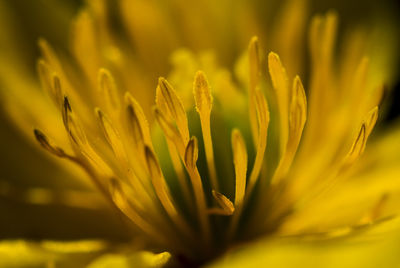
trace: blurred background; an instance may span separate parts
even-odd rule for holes
[[[129,234],[118,216],[108,208],[101,196],[92,191],[90,187],[75,180],[73,175],[68,173],[68,169],[63,169],[58,165],[45,153],[32,143],[28,142],[26,138],[10,121],[5,111],[0,106],[0,239],[8,238],[55,239],[102,238],[121,240],[129,238]],[[38,37],[45,37],[55,48],[66,49],[68,45],[71,19],[75,16],[85,1],[77,0],[52,1],[42,0],[31,1],[19,0],[0,0],[0,50],[4,53],[18,51],[18,57],[23,59],[24,68],[34,74],[39,53],[37,43]],[[362,1],[343,0],[333,1],[325,1],[311,0],[308,5],[310,14],[321,13],[334,8],[338,12],[340,19],[340,29],[345,29],[348,25],[370,27],[381,26],[394,28],[387,32],[399,35],[400,17],[400,4],[397,0],[375,1],[370,0]],[[396,79],[386,86],[391,88],[386,97],[386,111],[380,126],[384,128],[400,118],[400,63],[396,55],[394,55]],[[282,8],[281,1],[252,0],[249,4],[261,29],[268,27],[275,18],[274,14]],[[229,45],[233,48],[227,52],[222,46],[216,48],[222,56],[218,60],[229,69],[233,69],[233,63],[246,47],[246,43]],[[2,80],[5,70],[13,70],[12,64],[6,63],[0,58],[0,88],[5,86]],[[180,46],[197,50],[214,48],[209,44],[193,48],[191,43],[181,42]],[[111,13],[116,16],[114,4],[110,2]],[[154,75],[166,75],[167,68]],[[61,200],[79,200],[67,204]],[[45,196],[52,201],[44,200],[39,196]],[[79,204],[80,199],[87,201]],[[307,54],[306,45],[303,53]],[[230,12],[228,9],[220,12]]]

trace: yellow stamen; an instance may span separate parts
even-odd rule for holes
[[[184,159],[185,149],[186,145],[189,140],[189,133],[187,116],[183,105],[179,97],[167,80],[161,77],[159,80],[156,92],[156,100],[157,108],[154,110],[156,119],[167,137],[167,143],[174,169],[176,173],[182,190],[186,201],[191,203],[190,190],[179,158]],[[176,128],[172,123],[176,123],[178,130]]]
[[[218,205],[218,207],[209,208],[207,212],[214,215],[230,216],[234,213],[235,209],[235,208],[232,202],[224,195],[214,190],[212,192],[214,199]]]
[[[117,207],[139,228],[153,239],[162,243],[166,243],[169,241],[165,239],[163,234],[154,229],[152,225],[142,218],[137,212],[130,204],[126,198],[126,196],[123,192],[122,188],[119,183],[117,179],[111,179],[109,186],[109,191],[112,199]]]
[[[361,155],[364,150],[366,142],[366,126],[364,122],[361,127],[357,137],[353,143],[349,152],[346,157],[346,162],[348,163],[352,163]]]
[[[117,130],[113,127],[111,122],[109,118],[98,108],[96,108],[95,111],[96,114],[105,137],[107,141],[112,148],[114,153],[118,160],[122,163],[125,163],[122,165],[128,165],[128,158],[125,149],[124,145]]]
[[[60,102],[62,107],[63,103],[62,96],[66,95],[70,97],[74,102],[76,106],[75,110],[79,110],[82,117],[81,119],[86,123],[90,123],[89,119],[84,116],[92,112],[88,105],[93,99],[87,95],[85,95],[85,90],[81,90],[82,88],[77,87],[71,84],[70,80],[63,68],[62,62],[57,55],[53,49],[47,41],[43,39],[39,39],[38,43],[43,59],[47,66],[49,70],[52,77],[57,76],[62,87],[61,96],[60,94],[61,100]],[[55,104],[59,107],[58,103]]]
[[[62,106],[62,100],[63,102],[62,96],[60,79],[59,78],[56,74],[51,72],[50,68],[46,62],[42,60],[39,60],[37,67],[40,81],[41,81],[42,88],[46,91],[58,109]]]
[[[125,95],[125,102],[127,106],[128,114],[128,118],[130,121],[132,128],[137,128],[131,130],[135,133],[134,137],[136,138],[136,143],[146,145],[152,148],[152,144],[151,139],[149,126],[142,108],[136,100],[127,92]]]
[[[134,142],[137,151],[140,151],[141,148],[144,148],[145,143],[144,140],[144,136],[141,124],[140,123],[137,114],[135,110],[131,104],[128,104],[127,109],[129,124],[132,135],[131,136]]]
[[[189,142],[186,148],[184,161],[191,180],[195,197],[198,214],[199,219],[202,227],[205,236],[207,242],[210,238],[210,228],[209,223],[206,212],[207,206],[205,198],[204,191],[202,183],[201,178],[196,165],[198,157],[198,142],[196,138],[192,137]]]
[[[197,138],[193,137],[192,137],[189,142],[186,148],[185,153],[185,163],[187,168],[192,171],[192,170],[196,169],[196,165],[198,157],[198,143]]]
[[[256,88],[259,86],[259,82],[261,77],[260,66],[259,46],[258,41],[258,37],[254,36],[251,40],[249,44],[248,50],[249,64],[249,112],[250,122],[254,144],[257,147],[258,134],[257,119],[257,113],[255,109],[255,105],[253,101]]]
[[[345,158],[345,162],[346,164],[350,164],[354,162],[364,151],[366,144],[368,138],[371,133],[373,128],[375,125],[378,118],[378,107],[374,107],[371,111],[368,112],[361,127],[357,137],[353,143],[350,150],[346,156]]]
[[[370,135],[377,121],[378,117],[378,106],[375,106],[372,110],[368,112],[365,119],[366,129],[366,133],[367,137]]]
[[[161,77],[159,80],[156,92],[156,100],[157,108],[154,110],[156,119],[167,137],[167,143],[172,162],[185,198],[187,202],[191,203],[190,190],[179,158],[184,159],[185,149],[189,139],[188,121],[184,107],[181,100],[167,80]],[[172,123],[176,123],[178,130],[176,128]]]
[[[249,58],[249,69],[250,73],[249,78],[250,93],[253,95],[260,82],[261,74],[259,50],[258,36],[255,36],[251,39],[248,50]]]
[[[51,153],[59,157],[66,157],[66,154],[62,148],[60,148],[51,141],[44,133],[37,129],[34,129],[34,134],[36,139],[42,147]]]
[[[167,139],[171,140],[174,144],[179,153],[182,158],[184,157],[185,147],[184,141],[181,135],[181,134],[172,123],[167,120],[162,112],[157,108],[155,108],[154,111],[155,117],[157,121],[164,133]]]
[[[76,114],[72,110],[71,106],[69,102],[68,97],[64,97],[64,103],[62,111],[62,115],[65,128],[69,136],[71,144],[77,156],[78,157],[82,158],[86,161],[95,166],[97,170],[101,173],[103,178],[112,177],[113,172],[110,168],[89,144],[85,133],[79,123]]]
[[[156,194],[162,205],[172,221],[175,223],[179,230],[189,237],[191,237],[191,232],[189,227],[183,218],[181,213],[179,213],[171,195],[168,187],[166,183],[160,167],[158,162],[152,150],[147,146],[145,148],[145,153],[147,165],[153,186],[155,190]]]
[[[309,195],[306,199],[305,197],[303,202],[298,202],[299,206],[303,206],[309,202],[313,200],[318,196],[320,196],[324,194],[342,179],[339,175],[348,170],[349,167],[361,156],[364,151],[366,144],[368,138],[375,124],[378,117],[378,110],[376,106],[367,114],[351,146],[349,151],[342,160],[343,161],[337,163],[334,168],[331,169],[325,180],[318,182],[320,184],[318,186],[314,186],[314,193],[309,193]]]
[[[229,230],[227,233],[228,238],[231,239],[238,225],[239,219],[242,213],[244,206],[245,202],[249,199],[258,179],[261,169],[264,157],[264,155],[267,143],[267,136],[270,117],[269,116],[269,111],[267,102],[264,96],[258,88],[255,92],[254,101],[256,107],[258,122],[258,127],[259,131],[256,152],[256,156],[253,168],[250,175],[249,182],[247,188],[245,192],[245,198],[243,202],[239,203],[239,205],[236,209],[236,211],[233,216]]]
[[[185,147],[189,139],[188,121],[185,110],[181,101],[179,97],[174,90],[167,80],[161,77],[159,80],[158,85],[156,91],[156,103],[159,110],[165,114],[165,118],[169,119],[169,121],[175,122],[183,140]]]
[[[107,109],[107,112],[111,114],[120,109],[121,103],[120,105],[120,100],[114,79],[109,71],[105,69],[100,69],[98,75],[98,83],[99,87],[100,95],[99,95],[104,102]]]
[[[174,144],[169,140],[167,140],[167,144],[172,163],[174,169],[176,174],[182,191],[186,202],[190,210],[194,209],[193,203],[192,194],[190,190],[190,186],[187,179],[186,175],[184,171],[179,153],[176,148]]]
[[[235,210],[235,208],[232,202],[224,195],[214,190],[212,190],[212,194],[218,205],[219,205],[220,209],[216,208],[212,209],[209,210],[209,213],[213,214],[217,214],[224,215],[228,216],[233,214]]]
[[[325,117],[327,112],[334,104],[335,96],[336,92],[331,88],[335,86],[325,81],[335,81],[332,77],[333,73],[331,65],[332,66],[333,51],[335,43],[337,27],[337,15],[333,12],[329,12],[324,16],[315,16],[311,23],[309,44],[312,63],[312,74],[310,82],[309,97],[310,102],[309,110],[310,118],[309,116],[308,128],[307,143],[314,143],[319,141],[321,130],[325,128],[326,121]]]
[[[151,186],[142,178],[140,181],[139,179],[130,167],[130,162],[119,132],[115,128],[112,124],[110,120],[100,109],[96,108],[95,112],[98,118],[101,128],[108,143],[111,147],[117,160],[123,168],[123,170],[128,177],[128,180],[132,186],[136,191],[137,195],[143,200],[148,200],[147,197],[148,193],[151,192]]]
[[[64,97],[64,103],[62,111],[62,113],[64,125],[68,133],[74,144],[78,145],[79,146],[85,145],[87,144],[87,140],[86,136],[77,119],[75,114],[72,110],[69,101],[68,97]]]
[[[246,191],[246,195],[251,193],[256,183],[260,173],[264,157],[264,155],[267,143],[267,136],[269,121],[270,120],[269,113],[268,105],[266,100],[264,96],[260,90],[256,90],[255,95],[255,101],[258,120],[259,132],[258,138],[259,137],[257,145],[257,151],[255,161],[249,180],[248,187]]]
[[[207,164],[210,177],[211,184],[214,189],[218,189],[219,185],[217,175],[214,158],[213,146],[211,133],[210,122],[210,118],[212,106],[212,101],[213,101],[209,86],[207,79],[202,71],[198,71],[195,76],[193,91],[194,91],[194,97],[196,105],[196,109],[199,114],[200,118],[203,138],[206,155]]]
[[[286,72],[281,62],[279,57],[276,53],[270,52],[268,56],[268,63],[269,71],[274,89],[275,89],[279,113],[280,125],[280,150],[281,156],[284,152],[287,144],[288,139],[289,125],[288,126],[289,101],[291,97],[289,92],[288,79]]]
[[[62,107],[62,95],[63,93],[61,87],[61,82],[59,77],[55,74],[53,76],[53,91],[54,97],[57,107],[58,108]]]
[[[302,134],[304,126],[306,121],[307,111],[307,107],[306,98],[303,86],[299,77],[296,76],[293,83],[293,88],[292,97],[289,116],[289,137],[287,145],[284,154],[281,158],[277,168],[271,181],[272,185],[278,183],[287,172],[290,167],[297,150]]]
[[[243,200],[245,192],[246,184],[247,161],[248,161],[247,151],[245,142],[239,130],[235,129],[232,132],[232,137],[231,137],[233,153],[233,160],[235,168],[236,179],[235,190],[235,206],[238,206]]]
[[[137,175],[135,176],[148,191],[146,192],[152,193],[152,187],[146,178],[147,170],[142,163],[145,163],[145,146],[152,148],[152,145],[148,123],[142,109],[135,99],[128,93],[126,93],[125,98],[127,118],[127,129],[130,135],[128,135],[133,142],[133,159],[130,164],[134,166],[134,170]]]

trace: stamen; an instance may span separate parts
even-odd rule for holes
[[[124,165],[128,165],[128,158],[125,149],[124,144],[123,144],[120,136],[116,129],[112,126],[112,124],[110,120],[99,108],[95,108],[95,112],[99,121],[102,130],[107,141],[112,148],[115,155],[120,162],[124,163]]]
[[[59,107],[60,104],[63,105],[63,101],[62,96],[67,95],[73,99],[80,111],[82,111],[81,115],[85,115],[91,112],[88,108],[87,103],[92,100],[88,98],[83,99],[82,91],[78,91],[80,90],[74,86],[72,86],[70,81],[63,70],[61,62],[52,48],[47,41],[43,39],[39,39],[38,44],[45,63],[46,63],[48,68],[51,72],[51,76],[53,80],[52,82],[54,86],[54,76],[56,76],[60,82],[60,86],[63,86],[60,92],[60,103],[59,105],[57,100],[56,105]]]
[[[376,123],[378,116],[378,107],[374,107],[366,116],[357,137],[355,141],[354,141],[348,154],[346,155],[345,160],[346,163],[349,164],[353,163],[364,151],[366,144],[367,140],[373,129]]]
[[[253,140],[255,146],[257,146],[258,136],[257,118],[257,114],[254,102],[253,103],[256,88],[258,87],[261,75],[260,69],[260,59],[259,52],[258,37],[254,36],[251,40],[248,48],[249,66],[249,114]]]
[[[67,154],[64,150],[56,145],[43,133],[39,129],[34,129],[34,134],[36,139],[42,147],[51,153],[59,157],[67,159],[77,164],[84,169],[103,193],[107,194],[104,187],[103,182],[98,179],[88,164],[75,156]],[[104,174],[110,174],[109,170],[105,169],[108,167],[99,165],[105,172]],[[93,161],[94,157],[87,157],[87,159],[93,163],[98,165],[100,163]],[[89,156],[91,155],[82,151],[81,154],[85,156]]]
[[[303,86],[299,77],[297,75],[293,82],[293,89],[289,118],[289,137],[285,152],[280,160],[277,168],[271,181],[272,185],[278,183],[286,174],[290,167],[294,157],[297,151],[298,146],[300,142],[303,130],[306,120],[307,112],[307,108],[306,97]]]
[[[232,141],[233,156],[233,160],[235,168],[236,179],[235,190],[235,206],[238,206],[243,200],[245,192],[246,184],[247,161],[248,161],[247,151],[245,142],[239,130],[235,129],[232,132],[231,143]]]
[[[158,108],[154,108],[154,111],[155,117],[157,121],[164,133],[167,139],[171,140],[175,145],[178,151],[181,156],[184,156],[185,149],[185,145],[182,137],[180,133],[173,124],[168,121],[167,120],[163,114]]]
[[[366,116],[360,130],[356,139],[353,143],[349,152],[346,156],[345,159],[345,163],[350,164],[354,162],[364,151],[366,144],[368,138],[372,131],[372,130],[376,123],[378,116],[378,107],[374,107]]]
[[[202,183],[201,178],[196,165],[198,157],[198,142],[196,137],[192,137],[189,142],[186,148],[185,153],[185,165],[189,174],[192,184],[195,197],[198,214],[199,219],[207,242],[210,238],[210,228],[206,212],[207,208],[206,200],[205,199],[205,195]]]
[[[309,95],[309,113],[310,115],[307,130],[307,145],[312,143],[319,142],[321,130],[327,127],[325,115],[334,104],[335,97],[332,94],[336,94],[332,87],[333,87],[332,83],[328,83],[325,81],[333,81],[332,61],[336,36],[337,26],[337,15],[331,11],[324,16],[315,16],[312,20],[310,28],[309,41],[311,60],[312,74],[310,82]]]
[[[137,212],[130,204],[126,198],[126,196],[123,192],[122,187],[116,179],[111,179],[109,185],[109,191],[112,199],[114,203],[133,223],[145,233],[153,239],[162,243],[168,243],[168,238],[166,241],[163,233],[158,232],[154,229],[152,225],[142,218]]]
[[[194,85],[194,90],[193,92],[196,105],[196,109],[198,113],[202,116],[206,116],[210,115],[212,107],[213,101],[208,82],[204,72],[200,71],[198,71],[195,76]]]
[[[174,169],[176,173],[183,193],[186,201],[191,204],[190,190],[180,161],[180,157],[183,160],[185,156],[185,149],[189,139],[188,121],[184,107],[179,97],[167,80],[161,77],[156,90],[156,102],[158,109],[155,109],[156,120],[157,120],[164,132],[167,138],[167,143]],[[177,129],[173,124],[175,121]]]
[[[157,108],[154,109],[156,119],[163,131],[167,139],[167,143],[172,162],[180,184],[183,193],[186,201],[191,205],[190,190],[179,158],[184,159],[186,146],[189,140],[189,133],[187,116],[183,105],[179,97],[167,80],[161,77],[156,90],[156,100]],[[176,123],[176,128],[174,123]]]
[[[172,221],[177,225],[178,230],[180,230],[189,237],[193,236],[192,235],[189,227],[183,218],[181,213],[179,213],[171,195],[168,187],[166,183],[160,167],[158,162],[152,150],[147,146],[145,148],[145,153],[147,165],[153,186],[155,190],[156,194],[162,205]]]
[[[143,132],[137,115],[132,105],[128,103],[127,109],[128,117],[130,125],[131,133],[133,134],[132,137],[137,151],[139,151],[142,147],[143,149],[145,144],[144,141]]]
[[[207,79],[202,71],[198,71],[195,76],[193,91],[194,91],[194,97],[196,105],[196,109],[199,114],[200,118],[205,150],[206,154],[206,158],[211,184],[214,189],[218,189],[219,187],[217,178],[217,174],[215,165],[213,147],[210,125],[210,118],[212,106],[212,101],[213,101],[209,86]]]
[[[267,136],[270,117],[269,116],[269,111],[267,102],[264,96],[258,88],[255,92],[254,101],[256,107],[258,122],[258,127],[259,131],[258,136],[258,141],[256,151],[256,156],[255,161],[249,180],[247,188],[245,194],[243,202],[239,203],[233,216],[229,229],[227,233],[227,238],[231,240],[238,225],[240,216],[242,214],[245,202],[249,199],[258,179],[261,169],[264,157],[264,155],[267,143]]]
[[[136,163],[133,165],[134,169],[131,168],[131,163],[128,158],[126,150],[119,133],[113,126],[110,120],[100,109],[96,108],[95,111],[102,129],[105,137],[108,143],[111,147],[117,160],[121,164],[124,172],[127,176],[131,186],[136,190],[137,197],[144,201],[146,200],[149,195],[150,198],[154,196],[151,194],[152,188],[148,181],[144,179],[144,177],[146,170],[141,167]],[[144,143],[143,146],[139,152],[142,158],[139,158],[143,164],[145,160],[144,157]]]
[[[285,151],[287,145],[289,128],[288,130],[289,123],[288,122],[289,105],[289,101],[291,97],[289,92],[288,79],[286,72],[281,62],[279,57],[276,53],[270,52],[268,56],[268,65],[273,87],[275,90],[277,101],[279,113],[280,125],[280,152],[282,156]]]
[[[378,106],[376,106],[370,111],[369,111],[365,119],[366,129],[366,133],[367,137],[370,135],[377,121],[378,117]]]
[[[366,141],[366,126],[364,122],[361,127],[357,137],[353,143],[349,152],[346,157],[346,163],[352,163],[361,155],[364,150]]]
[[[87,144],[87,139],[85,134],[83,130],[77,121],[76,116],[73,112],[70,105],[68,97],[64,96],[64,103],[62,111],[62,113],[64,125],[73,143],[79,147]]]
[[[308,198],[307,202],[303,201],[302,206],[311,200],[312,200],[317,196],[321,196],[334,187],[338,182],[344,178],[348,178],[346,176],[342,177],[339,175],[348,170],[349,167],[361,156],[364,151],[366,146],[367,140],[376,121],[378,110],[376,106],[367,114],[358,132],[355,140],[354,140],[350,149],[346,156],[342,160],[342,161],[337,163],[333,168],[332,166],[329,173],[323,181],[321,181],[319,186],[314,186],[314,195],[310,194]],[[303,200],[307,200],[306,198]]]
[[[34,129],[34,134],[36,139],[42,147],[51,153],[59,157],[65,157],[67,156],[63,149],[61,148],[60,148],[51,141],[48,138],[44,133],[37,129]]]
[[[128,117],[131,121],[132,126],[133,128],[137,125],[138,129],[132,131],[137,132],[135,135],[136,138],[142,138],[145,145],[150,146],[148,147],[152,148],[152,144],[151,139],[149,125],[142,108],[141,107],[137,101],[132,97],[130,93],[127,92],[125,95],[125,103],[127,104],[128,108]]]
[[[172,163],[180,185],[182,191],[186,202],[189,208],[189,209],[194,211],[194,206],[192,197],[192,193],[190,190],[190,186],[183,168],[180,156],[174,144],[169,140],[167,140],[167,144]]]
[[[69,101],[69,98],[66,96],[64,96],[62,111],[62,116],[64,125],[67,131],[69,131],[68,126],[68,115],[73,112],[72,111]]]
[[[260,173],[264,157],[264,155],[267,143],[267,137],[269,121],[270,119],[269,114],[269,110],[267,102],[264,96],[260,90],[256,90],[255,95],[255,101],[258,120],[259,132],[258,138],[257,151],[255,161],[250,177],[247,190],[246,191],[246,195],[251,193],[256,183]]]
[[[176,173],[185,199],[189,205],[192,204],[191,192],[180,160],[184,161],[185,157],[185,147],[184,140],[181,135],[181,134],[172,123],[168,122],[167,120],[157,107],[154,110],[156,120],[165,134],[168,148],[173,166]]]
[[[193,137],[192,137],[189,142],[186,148],[185,153],[185,163],[188,169],[192,171],[192,170],[196,169],[197,166],[196,165],[198,157],[198,145],[197,138]]]
[[[54,99],[57,106],[57,108],[58,108],[62,107],[63,97],[62,99],[63,93],[61,87],[61,82],[59,76],[55,74],[53,74],[53,89]]]
[[[185,110],[182,103],[180,99],[173,88],[167,81],[167,80],[161,77],[158,84],[156,91],[156,102],[158,109],[164,113],[166,118],[170,121],[176,122],[177,127],[180,133],[183,140],[185,147],[189,139],[188,121]]]
[[[73,112],[67,96],[64,96],[64,103],[62,111],[62,115],[65,128],[69,136],[71,144],[77,156],[82,157],[92,165],[94,165],[99,172],[103,175],[102,178],[111,177],[113,173],[108,164],[106,164],[103,160],[95,151],[88,142],[86,135],[84,131],[81,127],[74,112]],[[85,169],[88,170],[88,166],[84,166]]]
[[[219,206],[219,208],[212,208],[208,210],[209,215],[210,214],[214,214],[219,215],[229,216],[233,214],[235,210],[235,208],[232,202],[224,195],[214,190],[212,190],[212,194],[214,198]]]
[[[37,66],[40,81],[43,89],[45,90],[56,106],[58,108],[60,108],[62,104],[62,98],[61,87],[59,77],[53,72],[52,74],[50,68],[47,63],[43,60],[39,60]]]
[[[249,75],[250,81],[250,94],[252,95],[258,86],[260,81],[261,75],[259,48],[258,38],[259,37],[255,36],[251,39],[248,50],[249,60],[249,65],[250,77]]]
[[[120,100],[114,79],[111,74],[108,70],[102,68],[102,69],[99,70],[98,77],[98,82],[101,99],[105,102],[107,109],[108,112],[111,113],[119,110],[121,105]]]

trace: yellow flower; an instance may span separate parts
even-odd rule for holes
[[[29,88],[34,82],[9,76],[4,79],[6,85],[19,84],[10,92],[2,92],[5,105],[10,117],[31,137],[32,125],[35,139],[48,152],[83,169],[114,209],[124,215],[135,239],[134,248],[156,252],[167,252],[160,255],[137,255],[152,261],[154,266],[162,265],[172,256],[171,264],[192,265],[206,264],[233,249],[260,238],[277,239],[290,237],[299,243],[307,241],[332,241],[336,238],[351,237],[389,222],[398,210],[388,205],[390,200],[400,190],[398,161],[383,170],[370,167],[381,163],[375,158],[389,152],[386,143],[378,143],[364,156],[367,142],[377,121],[384,90],[383,83],[393,75],[382,64],[381,55],[373,52],[371,59],[366,56],[366,38],[361,30],[351,34],[340,57],[335,51],[338,19],[336,13],[331,11],[312,19],[309,29],[310,72],[306,71],[302,52],[302,31],[306,23],[306,9],[303,1],[289,1],[276,25],[273,44],[283,59],[274,52],[266,52],[258,37],[251,37],[247,50],[236,62],[232,71],[220,67],[215,53],[203,49],[229,45],[220,41],[219,35],[207,31],[224,32],[214,28],[212,23],[226,3],[214,4],[200,1],[158,5],[153,2],[120,0],[122,25],[113,25],[106,1],[92,1],[79,13],[72,26],[71,48],[69,53],[61,53],[42,38],[39,42],[41,56],[36,65],[41,87],[48,96]],[[250,28],[252,24],[246,9],[238,11],[238,19]],[[103,253],[109,245],[95,243],[85,247]],[[127,265],[123,260],[113,259],[114,265]],[[45,248],[58,249],[57,245],[41,244]],[[180,10],[174,19],[168,11]],[[167,61],[170,55],[172,69],[168,72]],[[182,43],[192,49],[176,49]],[[309,72],[306,87],[301,82]],[[39,199],[46,204],[47,200],[43,193]],[[265,261],[274,264],[274,255]],[[52,254],[46,251],[50,259],[57,263]],[[238,34],[239,41],[250,36],[247,32],[244,38]],[[378,179],[371,176],[378,169]],[[226,54],[239,54],[234,49]],[[243,263],[239,254],[237,264]],[[203,16],[211,15],[208,22]]]

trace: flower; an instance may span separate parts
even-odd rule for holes
[[[14,98],[5,97],[9,115],[22,125],[36,125],[33,133],[37,142],[51,154],[80,166],[113,207],[124,215],[138,243],[135,247],[156,252],[166,251],[183,265],[204,264],[224,254],[234,247],[258,238],[298,237],[299,241],[310,239],[326,241],[334,238],[352,236],[390,220],[395,210],[385,208],[391,195],[398,189],[392,174],[381,178],[381,188],[365,189],[356,196],[348,193],[361,185],[359,181],[377,159],[365,157],[360,161],[378,118],[378,112],[384,93],[383,80],[391,76],[384,70],[373,70],[373,76],[368,75],[375,62],[362,55],[364,37],[359,33],[351,36],[342,58],[335,57],[335,38],[337,30],[337,14],[333,12],[314,17],[310,26],[309,39],[311,66],[307,95],[300,77],[302,59],[287,42],[301,44],[298,32],[305,23],[303,1],[290,1],[283,18],[285,28],[277,30],[277,43],[282,45],[282,59],[274,52],[263,54],[258,37],[252,37],[247,50],[237,62],[234,73],[220,67],[212,53],[199,53],[180,49],[172,51],[179,36],[157,6],[143,1],[121,1],[121,11],[125,27],[135,47],[134,54],[128,42],[120,39],[109,24],[105,1],[93,2],[78,15],[73,25],[71,55],[59,55],[44,38],[39,41],[41,56],[37,65],[41,87],[51,100],[39,93],[21,89]],[[160,77],[156,83],[157,73],[165,71],[165,60],[171,52],[173,67],[167,79]],[[181,4],[183,18],[192,7]],[[130,10],[143,10],[131,17]],[[196,32],[195,39],[208,34]],[[191,32],[183,24],[183,33]],[[157,89],[151,94],[152,82]],[[155,96],[155,107],[150,103]],[[15,106],[17,99],[22,105]]]

